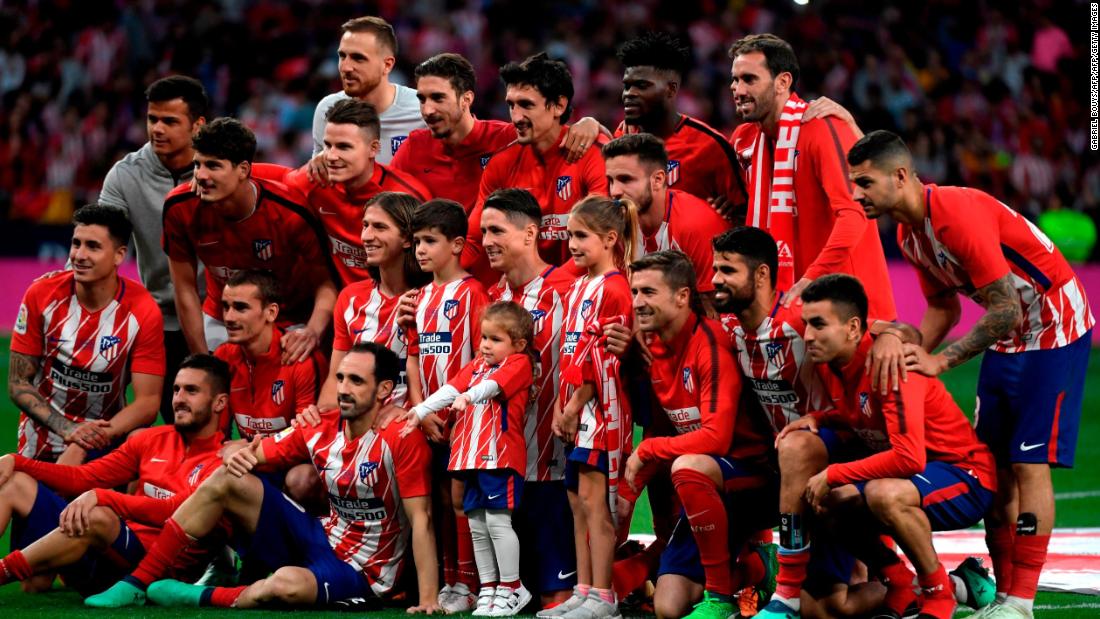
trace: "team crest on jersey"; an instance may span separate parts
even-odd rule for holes
[[[189,474],[187,480],[189,486],[193,487],[198,484],[198,479],[205,464],[201,463],[196,465],[193,470]]]
[[[534,331],[536,334],[541,332],[547,312],[541,309],[530,310],[534,325]]]
[[[491,159],[491,155],[482,155],[480,158],[480,164],[483,170],[484,170]]]
[[[253,248],[254,254],[258,259],[266,261],[271,259],[273,256],[273,241],[269,239],[258,239],[253,241]]]
[[[770,342],[765,345],[765,351],[769,362],[775,361],[777,356],[781,354],[783,350],[783,344],[778,342]]]
[[[379,466],[379,463],[374,461],[368,461],[359,464],[359,478],[360,482],[364,482],[376,471]]]
[[[670,186],[676,184],[680,177],[680,170],[681,166],[679,160],[673,160],[669,159],[667,163],[667,184]]]
[[[690,367],[684,367],[683,370],[682,380],[684,388],[688,393],[694,393],[694,382],[692,373]]]
[[[121,348],[121,338],[113,335],[105,335],[100,338],[98,352],[106,361],[111,362],[117,357]]]
[[[403,135],[399,136],[395,136],[391,137],[391,155],[395,154],[406,139],[407,139],[408,135]]]
[[[275,405],[281,405],[285,400],[285,382],[281,379],[274,382],[271,387],[271,399]]]
[[[445,300],[443,306],[443,316],[449,320],[453,320],[458,316],[459,300]]]
[[[872,417],[872,412],[869,400],[869,392],[859,392],[860,409],[863,415],[867,417]]]
[[[556,181],[556,194],[560,200],[567,201],[573,196],[573,188],[572,177],[567,175],[563,176],[559,176]]]
[[[582,301],[580,312],[582,319],[586,321],[590,319],[593,313],[594,305],[594,301],[590,299],[586,299]]]

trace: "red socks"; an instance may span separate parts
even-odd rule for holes
[[[456,537],[455,542],[457,549],[457,578],[458,582],[466,584],[470,591],[477,592],[479,581],[476,567],[468,518],[464,516],[456,516]]]
[[[936,572],[928,575],[920,575],[919,580],[922,591],[921,615],[930,615],[938,619],[951,619],[957,604],[950,579],[941,563]]]
[[[916,575],[900,560],[895,563],[882,567],[879,571],[887,580],[887,592],[884,604],[889,608],[900,614],[904,614],[905,610],[916,596],[913,590],[913,581]]]
[[[733,591],[729,568],[728,527],[725,508],[714,482],[705,474],[689,469],[681,469],[672,473],[672,482],[684,508],[699,550],[701,563],[704,570],[706,590],[714,594],[731,596]]]
[[[986,527],[986,543],[990,554],[996,585],[997,593],[1007,593],[1013,586],[1013,546],[1015,535],[1013,526],[1007,525],[996,527]]]
[[[791,550],[780,548],[777,555],[779,570],[777,576],[777,584],[775,595],[786,600],[796,601],[800,599],[800,592],[807,575],[807,567],[811,555],[809,546],[797,550]]]
[[[14,580],[22,581],[27,579],[33,575],[32,569],[20,550],[17,550],[12,552],[0,562],[0,585],[9,583]]]
[[[1012,574],[1011,584],[1007,591],[1008,595],[1026,599],[1035,599],[1039,577],[1046,559],[1050,535],[1016,535],[1014,539],[1014,545],[1012,549]],[[997,589],[1001,589],[999,582]]]
[[[153,545],[130,576],[136,580],[146,586],[166,575],[174,562],[194,541],[180,526],[174,519],[168,518],[160,534]]]
[[[210,605],[215,607],[226,608],[231,608],[236,602],[247,586],[239,586],[237,587],[214,587],[210,595]]]

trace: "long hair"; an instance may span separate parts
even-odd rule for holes
[[[420,288],[431,280],[431,274],[422,271],[415,257],[415,251],[413,241],[413,223],[414,213],[420,202],[414,197],[408,194],[400,192],[381,192],[370,198],[364,205],[364,209],[373,206],[380,208],[392,219],[399,229],[404,240],[409,243],[409,247],[403,250],[403,272],[406,285],[410,288]],[[380,282],[380,274],[378,268],[371,266],[368,270],[372,279]]]
[[[574,206],[569,217],[575,218],[586,228],[600,235],[606,235],[613,231],[618,235],[618,240],[612,250],[616,267],[623,271],[633,261],[637,249],[639,224],[636,205],[629,199],[614,199],[600,195],[589,195]]]

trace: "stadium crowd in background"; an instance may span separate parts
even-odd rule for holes
[[[504,90],[494,72],[506,62],[543,49],[568,63],[577,84],[578,118],[591,114],[611,128],[620,118],[618,95],[622,76],[615,53],[618,43],[646,29],[675,30],[692,43],[692,66],[680,90],[682,112],[703,119],[727,135],[738,122],[727,93],[727,43],[751,32],[772,31],[793,43],[805,68],[801,95],[808,100],[823,94],[845,105],[868,126],[896,131],[913,146],[917,164],[926,180],[977,187],[1003,198],[1031,217],[1060,206],[1100,219],[1100,163],[1081,156],[1087,146],[1084,80],[1084,39],[1071,39],[1075,3],[1042,0],[1009,5],[940,0],[928,3],[888,2],[869,14],[862,4],[818,0],[803,8],[787,2],[738,1],[725,6],[614,2],[573,5],[544,2],[538,23],[513,23],[519,7],[532,8],[529,2],[459,3],[324,3],[309,0],[201,3],[192,1],[124,4],[100,0],[91,2],[14,2],[0,8],[0,144],[0,211],[5,217],[65,225],[74,206],[93,200],[111,163],[144,142],[142,90],[153,78],[172,72],[199,77],[211,95],[213,115],[235,115],[257,132],[259,160],[298,167],[310,151],[314,106],[337,85],[335,32],[347,15],[375,13],[394,23],[400,47],[391,82],[412,86],[412,70],[421,59],[446,50],[465,55],[479,71],[474,111],[480,118],[502,118]],[[897,256],[890,234],[885,234],[888,255]]]

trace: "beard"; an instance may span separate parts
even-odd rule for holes
[[[376,401],[377,385],[367,396],[362,402],[350,396],[338,396],[338,404],[347,402],[352,404],[351,410],[346,410],[342,407],[339,408],[341,417],[347,419],[354,419],[361,416],[371,409],[369,403]]]
[[[736,291],[726,288],[727,296],[723,301],[715,296],[714,301],[715,309],[722,313],[740,314],[749,308],[753,303],[755,299],[755,290],[749,290],[745,295],[738,295]]]

